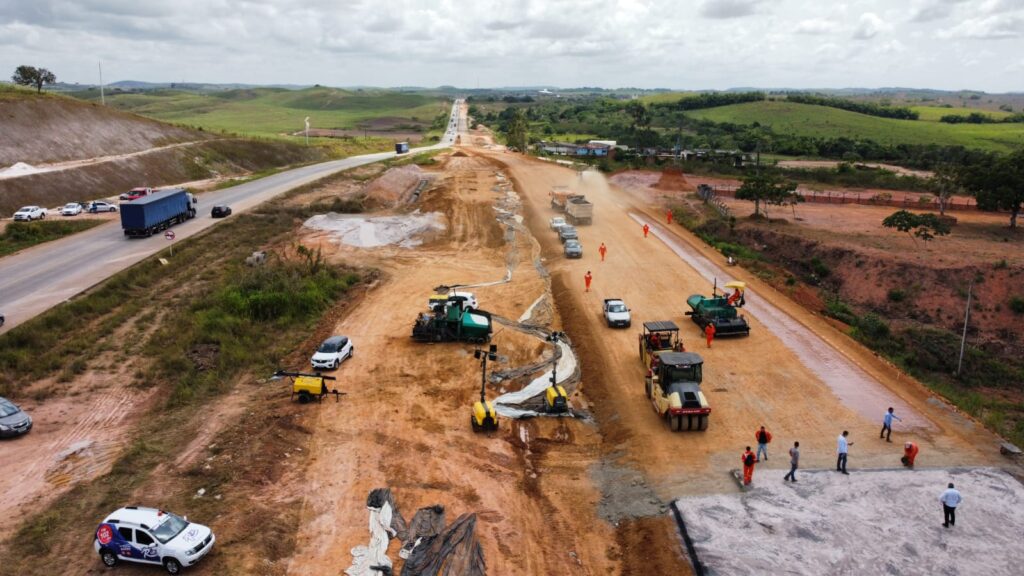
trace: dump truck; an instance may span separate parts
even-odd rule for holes
[[[183,222],[196,216],[197,199],[183,188],[176,188],[156,192],[129,202],[120,204],[120,215],[124,235],[131,238],[148,237],[175,224]]]
[[[566,204],[565,211],[567,220],[570,224],[577,225],[585,224],[588,225],[592,223],[593,209],[593,204],[586,200],[583,195],[577,195],[570,198]]]
[[[666,422],[670,429],[675,431],[690,430],[703,431],[707,429],[711,408],[700,388],[702,380],[702,357],[696,353],[667,351],[660,353],[656,365],[648,371],[645,381],[645,392],[654,409]]]
[[[551,190],[551,206],[556,210],[562,212],[567,212],[567,204],[574,198],[584,198],[583,195],[574,193],[566,186],[554,186]]]
[[[421,342],[435,342],[464,341],[478,343],[489,342],[492,331],[492,324],[491,313],[484,311],[462,306],[460,301],[450,300],[443,305],[436,305],[431,312],[419,313],[412,329],[412,339]]]
[[[679,328],[671,321],[650,321],[643,323],[642,333],[638,334],[640,359],[645,368],[649,369],[654,365],[654,361],[661,353],[674,351],[679,352],[685,351],[679,336]]]
[[[724,287],[735,289],[731,295],[727,294],[718,295],[716,288],[710,297],[702,295],[692,295],[686,299],[691,310],[686,313],[703,331],[708,324],[715,326],[715,336],[744,335],[749,337],[750,329],[748,321],[737,311],[745,304],[745,284],[741,282],[729,282]]]
[[[409,142],[399,142],[395,144],[395,150],[396,154],[404,154],[409,152]]]

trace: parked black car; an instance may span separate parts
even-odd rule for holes
[[[225,205],[217,205],[212,208],[211,215],[214,218],[221,218],[229,216],[232,212],[230,207]]]
[[[32,420],[30,416],[23,411],[16,405],[4,398],[0,396],[0,437],[5,437],[18,436],[26,433],[30,431],[32,427]]]

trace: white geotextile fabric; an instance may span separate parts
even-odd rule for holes
[[[542,393],[549,387],[552,371],[548,370],[532,381],[524,388],[501,395],[493,401],[496,412],[501,416],[513,418],[536,415],[534,411],[518,409],[507,405],[510,404],[520,404]],[[561,356],[557,363],[557,382],[560,384],[573,377],[576,370],[576,358],[570,346],[564,342],[558,342],[561,352]]]
[[[381,509],[369,507],[369,530],[371,535],[369,545],[353,547],[351,553],[353,557],[352,565],[344,571],[347,576],[379,576],[380,572],[371,569],[372,566],[384,566],[391,567],[392,563],[387,554],[389,535],[394,536],[395,532],[390,528],[393,512],[390,504],[386,502]]]

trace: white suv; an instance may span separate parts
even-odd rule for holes
[[[346,359],[352,357],[354,351],[354,347],[350,339],[344,336],[333,336],[323,342],[311,358],[311,364],[313,369],[327,369],[331,370],[336,369]]]
[[[104,564],[113,568],[120,560],[153,565],[161,565],[171,574],[178,574],[183,567],[192,566],[208,553],[212,548],[215,538],[210,528],[199,524],[189,522],[184,518],[159,509],[129,506],[120,509],[109,515],[98,527],[95,534],[94,547]]]
[[[18,210],[13,217],[14,221],[30,221],[39,219],[40,220],[45,218],[47,213],[47,209],[37,206],[25,206]]]

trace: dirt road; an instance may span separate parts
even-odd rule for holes
[[[468,344],[415,344],[409,337],[414,316],[424,309],[434,286],[445,283],[487,283],[504,278],[511,262],[511,281],[474,289],[482,308],[507,318],[519,318],[549,287],[533,260],[540,247],[527,235],[511,234],[497,223],[494,205],[504,199],[504,193],[492,191],[498,183],[494,164],[477,158],[451,157],[436,186],[424,193],[420,210],[443,212],[449,231],[435,241],[414,250],[391,247],[371,249],[332,247],[334,241],[316,232],[303,241],[308,245],[319,245],[343,261],[379,267],[384,272],[380,283],[335,329],[353,339],[357,354],[337,371],[342,387],[348,394],[340,404],[325,403],[320,409],[307,485],[313,487],[304,507],[299,539],[302,544],[290,561],[289,574],[332,574],[350,563],[349,549],[367,541],[365,497],[372,488],[387,486],[394,491],[400,510],[408,520],[419,506],[445,505],[450,523],[458,514],[475,512],[490,574],[621,574],[613,527],[595,519],[600,494],[590,485],[588,467],[596,461],[599,439],[596,426],[581,421],[535,420],[517,423],[502,419],[500,432],[481,436],[470,431],[469,408],[479,393],[480,368]],[[535,338],[499,326],[493,340],[503,358],[497,369],[526,365],[549,353],[549,347]],[[552,317],[551,306],[537,305],[532,312],[536,322]]]
[[[870,405],[849,406],[820,376],[823,366],[807,366],[801,358],[800,343],[780,340],[753,313],[751,337],[717,341],[707,350],[695,325],[683,315],[687,295],[710,292],[711,284],[656,235],[644,239],[640,225],[630,214],[661,222],[664,213],[634,201],[629,195],[606,185],[602,176],[588,172],[582,177],[567,169],[513,155],[487,153],[505,163],[527,205],[527,221],[551,260],[552,282],[565,327],[581,350],[585,386],[605,440],[604,453],[622,453],[621,463],[639,471],[661,499],[733,489],[727,470],[737,467],[744,446],[753,444],[755,428],[763,424],[775,434],[769,461],[760,468],[783,468],[785,459],[777,456],[795,439],[802,443],[805,467],[834,466],[835,438],[845,428],[857,442],[850,455],[855,466],[890,467],[899,463],[900,450],[876,438],[888,397],[901,400],[909,422],[917,425],[909,432],[898,424],[896,440],[913,439],[921,444],[928,466],[996,463],[995,437],[951,411],[916,382],[902,376],[826,324],[737,269],[737,278],[748,282],[754,292],[832,346],[837,356],[846,356],[890,395],[860,399]],[[604,327],[599,311],[602,298],[623,297],[634,312],[634,326],[649,320],[673,320],[681,327],[687,347],[705,356],[704,389],[714,410],[708,432],[701,434],[670,434],[643,397],[642,368],[637,357],[636,330],[614,331]],[[586,256],[580,261],[560,260],[560,245],[546,227],[551,215],[547,193],[552,185],[566,185],[585,192],[594,205],[594,225],[579,228]],[[657,229],[684,249],[697,252],[697,240],[677,226]],[[583,293],[583,274],[590,269],[595,277],[592,292]],[[601,264],[595,248],[603,241],[608,247],[607,261]],[[722,265],[720,257],[708,252],[709,257]]]

